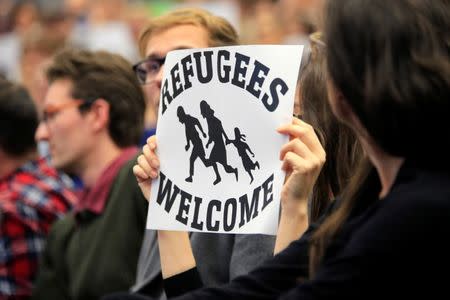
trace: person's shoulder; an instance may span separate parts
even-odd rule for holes
[[[136,154],[135,154],[122,166],[121,170],[125,169],[132,170],[133,166],[135,165],[137,161],[137,157],[141,154],[142,154],[142,151],[137,151]]]
[[[57,194],[61,194],[65,192],[73,193],[75,189],[74,183],[66,174],[62,173],[57,170],[52,166],[50,164],[46,158],[41,157],[39,159],[28,162],[19,168],[15,179],[23,184],[33,185],[41,190]]]
[[[45,252],[50,256],[59,261],[67,252],[66,251],[69,244],[73,239],[74,235],[78,232],[79,228],[76,223],[75,217],[73,213],[69,213],[61,219],[56,221],[52,224],[50,228],[46,239],[46,243]]]
[[[347,257],[352,257],[364,255],[370,255],[370,260],[381,261],[385,259],[395,259],[397,264],[401,259],[404,263],[420,256],[436,255],[436,247],[430,247],[430,241],[438,241],[450,234],[450,176],[430,171],[419,170],[408,174],[397,181],[387,196],[378,200],[360,215],[347,223],[345,231],[337,240],[336,245],[342,242],[346,243],[349,232],[351,240],[345,245],[346,249],[343,255]],[[439,244],[439,251],[450,250],[445,244]],[[379,255],[378,259],[374,259],[374,255]],[[448,257],[448,252],[444,255]]]
[[[394,233],[400,230],[403,236],[405,231],[416,231],[425,232],[432,234],[437,231],[444,231],[450,233],[450,200],[450,176],[444,172],[440,172],[424,170],[415,170],[414,172],[403,174],[403,178],[397,181],[392,188],[388,196],[380,200],[379,207],[373,221],[380,225],[387,227],[385,231]],[[399,230],[392,230],[395,228],[399,228]]]
[[[76,223],[75,214],[76,213],[73,212],[66,214],[64,217],[54,222],[52,226],[52,230],[55,231],[64,232],[71,229],[76,227]]]
[[[20,214],[23,219],[29,218],[34,220],[38,220],[38,215],[53,216],[60,217],[68,212],[76,201],[76,197],[72,190],[66,186],[60,178],[55,170],[42,161],[30,161],[18,169],[8,180],[7,189],[0,188],[0,200],[4,203],[3,210],[11,213],[15,212]]]
[[[62,218],[56,221],[51,225],[48,237],[48,243],[53,245],[57,245],[66,244],[66,241],[70,239],[73,233],[77,231],[76,221],[74,213],[69,213]]]
[[[450,210],[450,174],[447,172],[431,170],[417,169],[404,175],[399,184],[394,186],[390,194],[386,199],[395,198],[397,204],[401,206],[415,207],[423,209],[439,210],[441,209]]]
[[[147,202],[144,197],[139,187],[135,176],[133,172],[133,167],[137,162],[137,158],[142,152],[140,151],[126,162],[123,165],[120,169],[114,180],[114,183],[112,187],[115,190],[111,192],[111,195],[115,195],[120,198],[129,197],[136,199],[139,207],[147,207]]]
[[[133,167],[137,162],[137,157],[143,152],[139,151],[136,155],[134,155],[127,161],[122,165],[117,175],[116,176],[116,180],[127,180],[125,181],[131,180],[136,181],[135,177],[133,173]]]

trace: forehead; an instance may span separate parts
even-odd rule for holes
[[[44,102],[44,106],[55,104],[72,99],[71,93],[72,89],[72,81],[69,79],[59,79],[54,81],[48,86],[48,88]]]
[[[195,25],[178,25],[153,34],[148,40],[145,53],[146,57],[151,56],[157,56],[161,57],[166,55],[169,51],[177,49],[202,48],[209,46],[208,41],[208,33],[205,28]]]

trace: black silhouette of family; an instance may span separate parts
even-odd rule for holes
[[[234,173],[237,182],[238,179],[238,169],[229,165],[227,159],[226,145],[233,144],[236,148],[238,153],[242,160],[243,167],[249,175],[252,183],[254,179],[252,172],[255,168],[260,168],[258,161],[253,162],[248,153],[254,157],[255,155],[245,141],[246,139],[245,135],[240,132],[239,128],[234,128],[235,137],[234,141],[229,139],[222,125],[222,122],[214,115],[214,111],[206,101],[202,100],[200,103],[200,111],[202,116],[206,119],[208,127],[208,136],[204,131],[198,119],[186,113],[181,105],[177,109],[177,114],[179,121],[185,126],[186,142],[185,150],[188,151],[192,143],[192,151],[190,156],[189,175],[185,180],[192,183],[194,172],[194,164],[198,157],[203,162],[206,167],[213,167],[216,177],[213,183],[215,185],[221,181],[221,177],[218,168],[218,164],[221,164],[227,173]],[[204,149],[200,135],[200,131],[204,138],[209,137]],[[213,144],[209,157],[206,158],[205,148],[208,148]]]

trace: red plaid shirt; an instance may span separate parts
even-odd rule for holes
[[[39,256],[43,250],[48,232],[52,223],[66,214],[72,207],[76,200],[70,180],[58,174],[55,169],[50,167],[44,159],[26,164],[0,180],[0,299],[27,299],[31,294],[32,284],[37,272]]]

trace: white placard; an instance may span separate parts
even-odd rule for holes
[[[232,233],[253,233],[276,234],[279,212],[279,197],[285,174],[281,169],[280,149],[288,140],[287,136],[276,133],[276,128],[291,121],[296,86],[303,46],[258,45],[179,50],[168,53],[165,63],[156,135],[158,144],[157,153],[160,160],[160,176],[153,182],[147,221],[147,229],[156,229]]]

